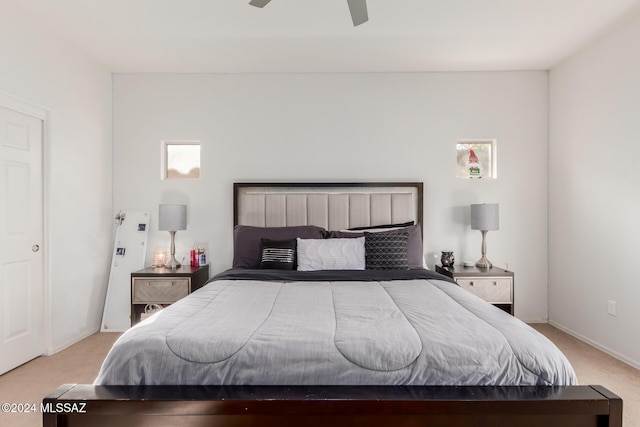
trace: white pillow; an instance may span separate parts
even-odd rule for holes
[[[365,237],[357,238],[314,239],[303,239],[297,238],[297,262],[299,271],[332,270],[365,270]]]

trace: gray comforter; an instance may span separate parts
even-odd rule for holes
[[[266,277],[260,272],[239,273],[232,271],[134,327],[121,336],[108,355],[95,382],[104,385],[223,385],[227,384],[278,385],[576,385],[576,377],[567,359],[550,341],[522,322],[432,272],[404,273],[398,277],[362,272],[355,276],[339,274],[334,277],[295,272]]]

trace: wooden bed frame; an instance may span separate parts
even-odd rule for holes
[[[45,427],[100,427],[169,426],[191,427],[214,426],[253,427],[320,427],[435,426],[460,427],[622,427],[622,400],[601,386],[578,386],[556,387],[545,386],[515,387],[361,386],[286,387],[266,386],[111,386],[63,385],[43,400],[43,418]]]
[[[43,399],[43,427],[110,426],[181,426],[278,427],[303,426],[360,427],[384,426],[507,427],[622,427],[622,399],[602,386],[101,386],[65,384]],[[422,183],[338,183],[326,184],[234,183],[234,224],[238,224],[238,192],[249,187],[277,187],[298,189],[304,187],[354,188],[359,187],[413,187],[418,190],[417,219],[422,222]]]

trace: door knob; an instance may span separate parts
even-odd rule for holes
[[[36,244],[32,246],[32,251],[34,252],[38,252],[40,248],[40,246]]]

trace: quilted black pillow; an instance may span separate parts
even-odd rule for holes
[[[296,239],[286,240],[275,240],[261,239],[261,258],[260,269],[296,270],[296,255],[297,243]]]
[[[382,233],[365,233],[365,261],[366,269],[377,270],[400,269],[408,269],[407,245],[408,241],[408,232],[403,232],[394,234]]]

